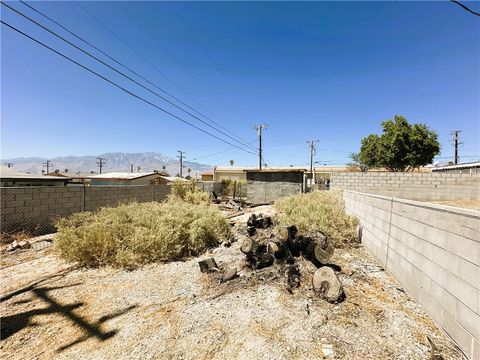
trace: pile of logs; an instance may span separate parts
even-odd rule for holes
[[[310,261],[318,268],[313,277],[313,289],[318,296],[332,303],[342,301],[344,295],[342,286],[337,276],[330,266],[326,266],[334,251],[334,247],[331,239],[321,232],[313,233],[307,236],[299,235],[296,226],[282,228],[278,237],[272,234],[270,238],[258,241],[253,238],[257,229],[264,229],[272,225],[272,218],[261,215],[257,216],[253,215],[247,220],[247,231],[250,236],[244,240],[241,246],[241,251],[245,254],[247,266],[253,269],[261,269],[277,263],[286,267],[287,289],[289,291],[300,286],[300,272],[295,258],[301,256]]]

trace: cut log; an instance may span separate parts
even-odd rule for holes
[[[327,264],[334,252],[334,248],[333,243],[327,236],[321,233],[317,233],[314,237],[304,237],[304,253],[305,257],[318,265],[323,264]]]
[[[201,273],[206,273],[215,271],[219,271],[218,267],[214,258],[209,258],[198,262],[200,263],[199,264]]]
[[[241,250],[246,256],[252,255],[257,251],[258,245],[253,239],[249,238],[245,238],[241,246]]]
[[[289,255],[291,256],[290,252],[286,243],[281,241],[275,240],[271,241],[269,241],[267,245],[267,251],[272,254],[274,255],[277,260],[281,260],[286,259]]]
[[[255,259],[254,266],[256,269],[260,269],[271,266],[274,263],[275,257],[271,254],[266,251],[266,246],[260,246],[254,259]]]
[[[319,269],[314,273],[313,280],[313,288],[315,293],[320,297],[324,299],[329,302],[334,303],[338,302],[342,300],[344,296],[343,288],[341,283],[333,270],[329,267],[324,266]]]
[[[247,226],[247,232],[249,236],[251,236],[255,235],[256,231],[256,227],[254,226]]]

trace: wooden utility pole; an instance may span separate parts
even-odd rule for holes
[[[46,167],[46,172],[48,175],[50,167],[51,166],[51,162],[52,161],[48,160],[44,163],[43,162],[43,167]]]
[[[95,159],[97,159],[97,164],[99,168],[99,174],[102,174],[102,169],[105,164],[105,159],[103,158],[99,157]]]
[[[268,127],[268,125],[266,124],[262,124],[260,125],[255,125],[254,128],[255,130],[256,128],[259,139],[259,150],[258,148],[259,154],[259,170],[263,169],[262,168],[262,130]]]
[[[181,150],[178,150],[179,155],[177,157],[179,158],[179,162],[180,172],[179,171],[180,177],[183,177],[183,160],[185,156],[184,157],[185,152]]]
[[[314,185],[313,184],[313,180],[314,176],[313,171],[313,158],[315,151],[315,144],[319,142],[319,140],[307,140],[308,145],[309,143],[310,153],[310,186]]]
[[[464,143],[459,142],[459,138],[458,134],[462,131],[460,130],[454,130],[456,131],[452,131],[451,134],[453,136],[454,154],[454,164],[457,165],[459,160],[458,151],[459,145],[461,145]]]
[[[130,173],[133,173],[134,171],[134,165],[132,164],[130,164]]]

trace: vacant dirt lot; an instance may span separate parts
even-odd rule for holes
[[[156,359],[312,359],[331,358],[364,359],[428,359],[433,353],[427,335],[446,359],[461,359],[461,355],[452,342],[386,272],[361,248],[337,250],[332,262],[341,268],[340,277],[345,286],[346,300],[336,306],[316,298],[311,288],[311,276],[315,269],[310,262],[299,260],[303,275],[302,285],[291,294],[285,289],[285,278],[275,266],[254,272],[244,268],[239,278],[220,284],[210,275],[200,273],[197,260],[150,265],[134,271],[107,268],[97,269],[79,269],[58,259],[50,249],[35,252],[31,250],[5,255],[0,274],[2,281],[2,333],[1,350],[3,359]],[[239,249],[244,231],[238,230],[238,241],[228,248],[220,247],[202,257],[214,256],[217,262],[241,267],[244,257]],[[236,229],[245,227],[245,216],[237,221]]]

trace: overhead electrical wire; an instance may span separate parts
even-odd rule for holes
[[[76,45],[71,42],[60,35],[41,24],[35,20],[26,15],[7,4],[2,1],[2,4],[19,15],[25,18],[68,44],[109,68],[124,77],[138,85],[156,96],[167,102],[178,109],[191,116],[205,125],[211,128],[243,146],[246,146],[241,141],[237,140],[223,131],[216,128],[200,118],[184,109],[180,107],[168,99],[154,91],[145,86],[129,76],[93,55],[87,51]]]
[[[254,153],[217,136],[199,127],[159,106],[127,89],[95,71],[73,59],[39,40],[31,36],[19,29],[13,26],[2,20],[0,20],[0,23],[4,25],[38,44],[55,53],[65,59],[69,61],[100,78],[131,96],[146,103],[147,104],[165,113],[190,126],[214,138],[231,146],[238,148],[243,151],[247,152],[254,155],[258,155]]]
[[[193,99],[191,96],[176,84],[164,73],[144,57],[135,50],[127,43],[122,39],[112,30],[107,26],[97,17],[88,10],[77,1],[74,1],[76,5],[95,21],[105,29],[135,54],[154,69],[159,72],[168,79],[178,88],[188,95],[189,97]],[[225,131],[236,137],[240,140],[245,141],[239,137],[235,134],[231,132],[220,124],[196,110],[187,105],[180,100],[176,98],[169,94],[171,96],[184,105],[188,107],[204,118],[221,128]]]

